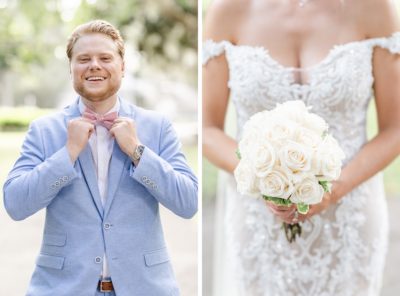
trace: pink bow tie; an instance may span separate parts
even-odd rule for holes
[[[97,124],[103,126],[109,130],[113,124],[115,119],[119,117],[117,112],[111,112],[104,115],[101,115],[96,113],[87,107],[82,116],[85,118],[89,119],[93,124]]]

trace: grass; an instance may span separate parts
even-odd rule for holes
[[[19,107],[0,107],[0,130],[4,131],[8,131],[12,130],[17,131],[25,130],[28,126],[30,122],[34,119],[47,114],[54,111],[51,109],[46,109],[34,107],[24,106]]]

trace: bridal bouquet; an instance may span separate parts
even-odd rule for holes
[[[244,125],[242,139],[240,140],[237,153],[240,161],[234,173],[237,184],[238,193],[257,197],[261,196],[265,199],[281,206],[290,206],[295,203],[298,213],[307,214],[311,205],[321,203],[325,191],[330,192],[331,182],[339,178],[344,154],[337,142],[331,135],[327,133],[328,127],[325,121],[320,117],[310,112],[302,101],[289,101],[279,105],[273,110],[260,112],[252,116]],[[299,223],[290,224],[284,223],[285,234],[289,242],[295,241],[296,235],[301,235],[301,227]]]

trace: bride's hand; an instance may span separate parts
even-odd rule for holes
[[[331,194],[329,193],[325,193],[321,202],[317,204],[313,205],[310,206],[310,208],[309,212],[305,215],[306,217],[306,219],[312,217],[312,216],[320,213],[328,208],[333,202],[333,198]]]
[[[293,221],[296,210],[296,206],[293,204],[290,206],[279,206],[269,201],[265,201],[266,204],[271,211],[278,217],[283,221],[289,224],[294,223],[296,223]],[[303,221],[300,216],[299,214],[298,216],[299,221]]]
[[[279,206],[269,201],[265,201],[270,210],[283,221],[289,224],[291,224],[299,222],[303,222],[314,215],[318,214],[325,210],[333,203],[333,199],[331,193],[325,193],[321,202],[315,205],[311,205],[308,214],[304,215],[298,213],[296,214],[296,207],[295,203],[290,206]]]

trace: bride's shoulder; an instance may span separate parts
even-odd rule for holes
[[[369,38],[378,38],[392,35],[395,32],[400,31],[400,26],[397,3],[399,1],[387,0],[355,0],[354,2],[359,13],[360,22],[363,27],[365,31],[365,35]]]
[[[206,37],[215,40],[224,40],[233,41],[235,38],[235,34],[237,30],[240,26],[245,18],[247,14],[247,8],[249,7],[249,3],[253,0],[214,0],[207,9],[206,13],[205,24],[205,33]]]

